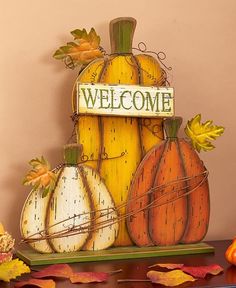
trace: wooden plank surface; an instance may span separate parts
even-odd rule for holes
[[[171,246],[153,247],[144,247],[140,248],[135,246],[128,247],[124,247],[112,248],[100,251],[82,251],[70,253],[61,253],[41,254],[29,248],[19,249],[16,252],[16,256],[23,260],[29,265],[42,265],[60,263],[71,263],[80,262],[101,261],[107,260],[130,259],[145,258],[152,257],[161,256],[184,255],[206,253],[214,253],[214,247],[202,242],[201,243],[191,244],[183,244]]]

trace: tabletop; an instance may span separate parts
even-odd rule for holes
[[[60,288],[64,287],[69,288],[81,286],[83,288],[91,287],[98,288],[102,287],[107,288],[113,288],[117,287],[122,288],[138,288],[165,287],[158,284],[152,284],[149,282],[124,282],[120,283],[116,280],[123,279],[146,279],[146,273],[151,269],[147,267],[157,263],[182,263],[189,266],[198,266],[214,264],[218,264],[222,266],[225,271],[216,276],[208,276],[204,279],[201,279],[194,282],[188,282],[178,286],[178,288],[187,287],[236,287],[236,267],[232,266],[225,260],[224,255],[226,249],[229,245],[231,241],[225,240],[220,241],[208,241],[207,243],[213,246],[215,249],[215,253],[207,253],[191,255],[169,256],[156,257],[141,259],[114,260],[110,261],[89,262],[83,263],[76,263],[70,264],[74,271],[82,271],[86,272],[90,271],[95,272],[110,272],[118,270],[122,270],[120,273],[116,273],[109,277],[108,281],[104,283],[78,284],[72,284],[67,280],[56,280],[56,288]],[[14,281],[8,283],[0,282],[0,287],[5,288],[14,287],[16,282]],[[16,281],[30,278],[27,274],[16,279],[18,280]],[[33,266],[32,269],[39,270],[47,266]]]

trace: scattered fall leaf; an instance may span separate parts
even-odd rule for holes
[[[74,273],[70,278],[71,283],[85,283],[100,282],[104,282],[108,280],[109,274],[104,272],[76,272],[78,273]]]
[[[201,124],[201,114],[197,114],[194,118],[187,122],[187,124],[185,128],[185,132],[187,136],[191,139],[193,147],[200,153],[201,149],[205,151],[209,151],[215,148],[210,141],[214,140],[218,137],[221,136],[224,131],[225,127],[213,125],[213,121],[209,120],[204,123]]]
[[[185,273],[181,270],[175,270],[167,272],[163,272],[155,271],[152,270],[147,273],[147,277],[151,280],[152,283],[161,284],[165,286],[171,287],[176,286],[182,284],[186,282],[192,282],[197,280],[191,276]]]
[[[70,279],[71,283],[86,283],[99,282],[103,282],[107,280],[109,276],[109,273],[101,272],[74,272],[71,267],[67,264],[55,264],[47,267],[37,272],[32,273],[32,277],[37,278],[53,277],[62,278],[66,278]]]
[[[217,264],[211,264],[213,265],[201,266],[184,266],[180,269],[183,271],[197,278],[205,278],[207,274],[216,275],[217,275],[223,271],[223,268]]]
[[[86,29],[81,30],[77,29],[71,32],[74,37],[74,42],[68,42],[65,46],[61,46],[53,55],[54,59],[63,60],[69,68],[74,68],[77,66],[86,65],[96,58],[103,57],[103,55],[99,47],[100,42],[100,38],[93,27],[90,31],[91,32],[87,33]]]
[[[14,288],[28,287],[30,286],[44,288],[55,288],[56,286],[55,282],[53,280],[49,279],[50,280],[34,279],[32,278],[26,281],[21,281],[15,284]]]
[[[12,260],[13,253],[10,251],[8,252],[4,252],[0,253],[0,264],[6,262],[8,262]]]
[[[35,278],[55,277],[62,278],[69,278],[73,275],[73,271],[71,267],[67,264],[53,264],[37,272],[32,273],[32,276]]]
[[[178,269],[178,268],[180,269],[185,265],[183,264],[167,263],[158,263],[153,265],[152,265],[147,268],[151,268],[158,267],[169,269],[169,270]]]
[[[30,268],[22,261],[18,259],[15,259],[8,262],[5,262],[0,265],[0,280],[2,280],[6,282],[8,282],[12,279],[14,279],[22,274],[26,273],[30,273]]]
[[[26,185],[32,185],[34,190],[39,189],[43,189],[43,197],[44,197],[50,192],[54,189],[56,181],[57,175],[53,172],[51,170],[49,162],[42,156],[41,159],[37,158],[31,160],[29,163],[32,167],[32,168],[27,174],[23,180],[23,184]]]

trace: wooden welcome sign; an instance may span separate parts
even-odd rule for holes
[[[77,82],[77,114],[84,114],[108,115],[119,116],[144,117],[170,117],[174,115],[174,103],[173,88],[161,87],[151,87],[136,85],[114,85],[95,83],[81,83]]]

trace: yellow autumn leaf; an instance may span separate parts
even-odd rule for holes
[[[164,272],[154,271],[152,270],[147,273],[147,277],[151,280],[152,283],[161,284],[165,286],[171,287],[179,285],[186,282],[192,282],[196,280],[196,279],[180,270],[175,270],[168,272]]]
[[[187,124],[185,128],[185,132],[186,134],[191,140],[193,147],[200,153],[201,149],[205,151],[209,151],[215,148],[215,146],[210,142],[212,141],[223,134],[225,128],[221,126],[213,125],[213,121],[211,120],[206,121],[205,123],[201,123],[201,114],[197,114],[194,118],[187,122]]]
[[[8,262],[3,262],[5,263],[0,264],[0,280],[7,282],[8,282],[12,279],[14,279],[22,274],[26,273],[30,273],[30,268],[22,261],[18,259],[15,259]]]
[[[43,194],[45,195],[44,196],[54,188],[57,176],[55,173],[50,170],[50,165],[48,161],[42,156],[41,159],[37,158],[31,160],[29,163],[32,167],[32,169],[28,172],[23,180],[23,184],[27,186],[29,185],[33,186],[33,189],[43,189],[47,192]]]
[[[74,68],[77,66],[86,65],[93,60],[97,58],[103,57],[103,53],[102,53],[99,45],[100,43],[100,38],[97,34],[93,27],[88,34],[84,28],[83,30],[77,29],[71,32],[74,37],[74,42],[68,42],[65,46],[61,46],[53,55],[54,59],[63,60],[69,68]]]

